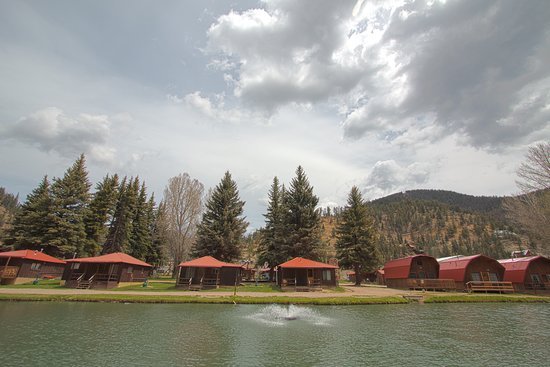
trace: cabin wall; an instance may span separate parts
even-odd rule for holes
[[[496,275],[497,281],[503,281],[504,271],[503,266],[499,264],[496,260],[487,258],[480,257],[472,260],[468,265],[466,269],[464,279],[461,281],[455,279],[455,282],[457,290],[465,290],[467,282],[478,280],[475,274],[479,274],[481,276],[481,280],[489,281],[487,275],[491,273]]]
[[[242,279],[241,277],[241,273],[239,268],[227,267],[222,267],[220,271],[220,285],[227,286],[234,286],[235,284],[239,285]]]
[[[119,282],[142,282],[146,280],[150,276],[150,272],[151,268],[143,266],[126,264],[122,264],[120,271],[119,278]]]
[[[319,281],[322,286],[330,287],[334,287],[338,285],[338,282],[336,276],[336,269],[322,269],[318,268],[314,269],[295,269],[292,268],[288,269],[283,269],[279,270],[279,276],[278,281],[280,286],[284,279],[291,279],[296,280],[296,286],[308,286],[308,277],[312,280]]]
[[[409,278],[418,279],[438,279],[439,266],[436,259],[433,258],[420,256],[412,259],[410,268],[409,273]]]

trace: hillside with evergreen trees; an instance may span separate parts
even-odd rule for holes
[[[440,190],[414,190],[395,194],[369,202],[367,205],[374,218],[379,237],[378,242],[382,263],[391,259],[422,252],[437,257],[442,257],[460,254],[467,255],[482,253],[497,258],[505,258],[514,250],[529,248],[536,250],[534,244],[530,243],[526,236],[519,234],[505,218],[502,203],[503,197],[478,197]],[[323,240],[327,248],[326,253],[328,257],[334,255],[335,229],[340,220],[340,207],[323,211]]]

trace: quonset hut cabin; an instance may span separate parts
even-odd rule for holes
[[[540,289],[545,290],[550,290],[550,259],[542,256],[530,256],[528,257],[523,257],[499,260],[499,263],[505,267],[504,277],[504,281],[508,281],[512,283],[516,291],[531,290],[536,290]]]
[[[38,278],[61,278],[65,267],[65,262],[56,258],[35,250],[19,250],[0,253],[0,284],[18,284],[28,282]]]
[[[338,286],[338,282],[336,273],[339,268],[338,266],[332,265],[311,260],[300,257],[297,257],[279,265],[278,266],[277,283],[283,289],[287,288],[292,288],[297,291],[307,291],[319,289],[326,287],[334,287]]]
[[[495,259],[479,254],[471,256],[454,256],[437,260],[440,266],[439,275],[440,278],[453,279],[456,284],[457,290],[503,292],[514,292],[511,282],[503,282],[504,271],[504,267]]]
[[[228,263],[220,261],[210,256],[206,256],[181,263],[178,266],[179,269],[176,284],[176,288],[186,288],[190,290],[199,290],[205,288],[217,288],[220,286],[232,286],[239,285],[241,281],[243,267],[241,265]]]
[[[391,288],[406,289],[421,289],[444,290],[453,290],[456,288],[454,280],[450,279],[439,279],[439,272],[440,266],[436,259],[430,256],[420,254],[389,261],[384,265],[384,276],[386,285]]]
[[[104,255],[93,257],[71,259],[67,261],[62,279],[66,281],[65,286],[71,288],[85,289],[96,288],[113,288],[118,286],[122,282],[143,282],[149,277],[153,266],[129,255],[122,253],[112,253]]]

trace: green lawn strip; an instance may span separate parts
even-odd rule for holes
[[[497,294],[493,295],[483,294],[469,294],[467,295],[447,295],[429,296],[424,299],[424,303],[483,303],[498,302],[521,303],[550,303],[550,297],[522,295],[505,295]]]
[[[46,301],[69,302],[102,302],[125,303],[200,303],[223,304],[293,304],[326,305],[358,305],[381,304],[405,304],[409,302],[401,297],[345,297],[323,298],[289,297],[274,296],[264,297],[244,297],[240,296],[234,297],[229,296],[219,297],[209,297],[189,296],[185,295],[179,296],[143,295],[105,294],[81,295],[42,295],[20,294],[0,294],[0,301]]]
[[[64,288],[64,287],[60,285],[60,280],[54,280],[39,280],[37,284],[34,284],[31,282],[19,284],[10,285],[6,285],[0,286],[0,289],[8,288],[21,289],[33,288],[38,289],[53,289]]]

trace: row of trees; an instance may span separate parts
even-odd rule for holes
[[[124,177],[121,181],[117,175],[107,176],[97,184],[95,192],[90,194],[91,186],[85,164],[85,158],[82,154],[65,173],[62,178],[54,178],[52,183],[46,175],[37,188],[33,190],[15,216],[10,234],[5,242],[18,248],[43,250],[52,255],[60,257],[87,256],[94,256],[100,253],[123,252],[152,263],[158,263],[161,257],[162,238],[158,230],[158,214],[153,195],[148,198],[145,183],[140,183],[139,178]]]
[[[313,194],[313,190],[302,167],[296,169],[296,175],[292,180],[288,189],[281,185],[277,177],[274,178],[269,193],[269,204],[265,215],[266,220],[262,235],[258,263],[268,263],[271,267],[298,256],[316,259],[320,259],[322,246],[321,235],[321,217],[322,211],[317,207],[319,199]],[[341,211],[341,218],[337,231],[336,254],[341,266],[354,268],[358,275],[357,282],[361,282],[361,273],[378,265],[378,252],[376,248],[376,233],[372,218],[358,188],[354,186],[349,195],[347,205]]]

